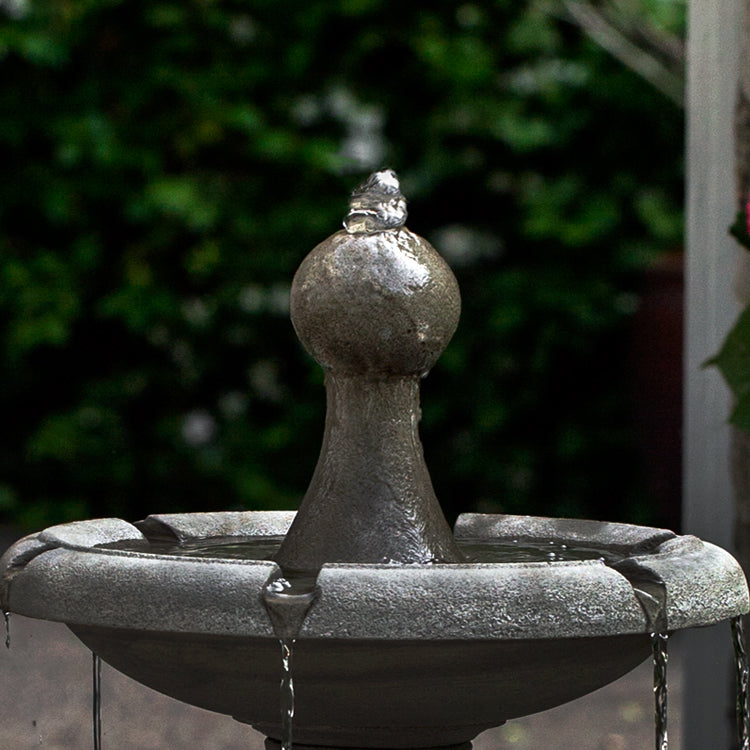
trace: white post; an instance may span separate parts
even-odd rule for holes
[[[738,249],[727,233],[736,213],[734,146],[734,112],[738,85],[743,13],[743,0],[691,0],[689,7],[688,55],[687,142],[686,300],[683,530],[730,549],[733,545],[733,496],[730,475],[730,429],[727,423],[730,396],[716,368],[701,369],[702,362],[717,352],[738,311],[733,296],[733,279],[737,265]],[[731,746],[732,725],[728,719],[733,708],[729,625],[685,633],[684,750],[726,749]]]

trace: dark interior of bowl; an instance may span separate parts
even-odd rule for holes
[[[440,747],[473,739],[477,734],[508,719],[544,710],[584,695],[622,676],[650,655],[650,643],[647,635],[624,635],[611,637],[501,641],[353,641],[301,638],[295,646],[294,665],[295,695],[294,740],[302,744],[348,747]],[[275,639],[210,636],[72,626],[73,633],[108,663],[139,682],[182,701],[237,718],[273,738],[280,738],[279,685],[281,674],[280,644]]]

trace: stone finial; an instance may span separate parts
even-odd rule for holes
[[[460,315],[460,296],[456,280],[448,266],[427,241],[403,227],[406,211],[406,202],[400,192],[398,178],[391,169],[373,174],[353,195],[350,212],[344,222],[346,229],[334,234],[315,248],[302,263],[294,279],[291,294],[292,322],[301,341],[310,354],[325,368],[336,372],[365,375],[424,375],[433,365],[453,335]]]

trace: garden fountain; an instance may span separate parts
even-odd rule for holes
[[[135,525],[113,518],[54,526],[17,542],[0,560],[0,599],[4,612],[63,622],[100,658],[137,681],[185,702],[230,715],[263,731],[270,747],[289,744],[290,704],[280,711],[278,685],[282,670],[278,641],[288,666],[294,644],[294,742],[319,748],[465,748],[477,734],[508,719],[559,705],[615,680],[645,659],[672,631],[734,619],[750,610],[747,585],[739,565],[727,552],[694,537],[625,524],[501,515],[464,514],[451,532],[442,515],[424,461],[418,434],[420,381],[440,355],[457,326],[460,304],[457,284],[446,264],[427,242],[404,227],[406,208],[395,174],[388,170],[374,174],[354,195],[344,228],[312,250],[296,274],[291,293],[292,320],[302,344],[325,369],[328,405],[322,452],[299,512],[237,512],[153,515]]]

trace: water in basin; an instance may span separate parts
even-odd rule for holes
[[[463,553],[468,563],[495,563],[564,562],[590,560],[600,560],[608,565],[624,559],[625,555],[610,548],[567,544],[556,541],[536,541],[496,539],[469,539],[457,540],[458,547]],[[184,541],[180,543],[155,541],[151,542],[127,542],[101,546],[108,548],[175,556],[248,560],[259,560],[272,559],[280,547],[284,536],[234,537],[228,536]],[[383,560],[383,564],[388,564],[389,560]]]

